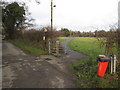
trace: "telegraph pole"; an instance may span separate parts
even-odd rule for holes
[[[53,5],[53,0],[51,0],[51,31],[53,31],[53,7],[56,7],[56,5]]]
[[[51,31],[53,31],[53,0],[51,0]]]

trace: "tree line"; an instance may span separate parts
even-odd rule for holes
[[[66,28],[62,28],[59,32],[61,32],[61,36],[68,37],[106,37],[110,32],[115,33],[117,33],[117,31],[112,29],[108,31],[102,30],[96,30],[93,32],[90,31],[88,32],[73,31]]]
[[[24,31],[26,27],[32,26],[33,24],[29,22],[35,19],[29,18],[27,18],[28,13],[29,13],[24,3],[20,4],[18,2],[14,2],[9,4],[5,2],[1,2],[0,5],[1,7],[2,5],[2,24],[3,30],[5,33],[7,38],[10,39],[15,39],[17,37],[17,33],[21,31]],[[116,32],[115,30],[104,31],[106,30],[95,30],[94,32],[88,31],[90,32],[73,31],[66,28],[61,28],[61,30],[57,31],[56,30],[56,34],[57,36],[72,37],[106,37],[108,33],[112,31],[113,33],[117,33]],[[53,31],[55,31],[54,29]],[[50,30],[50,27],[49,28]]]

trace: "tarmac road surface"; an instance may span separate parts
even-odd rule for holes
[[[73,63],[74,62],[83,58],[86,58],[87,56],[76,51],[70,49],[67,44],[74,38],[70,38],[66,40],[61,43],[61,44],[65,49],[65,53],[67,54],[63,54],[61,57],[62,60],[68,64],[68,65]]]
[[[55,57],[51,55],[41,55],[37,57],[31,56],[26,54],[21,50],[7,41],[3,41],[2,48],[3,52],[2,53],[2,73],[3,71],[2,78],[2,87],[5,88],[77,88],[76,83],[77,78],[76,77],[68,68],[69,65],[76,61],[86,57],[86,56],[82,54],[70,49],[67,45],[69,41],[73,39],[74,38],[69,38],[69,39],[61,43],[61,45],[65,48],[66,52],[66,54],[64,54],[60,57]]]
[[[74,75],[71,74],[67,69],[65,64],[64,61],[51,55],[42,55],[38,57],[34,57],[26,54],[21,50],[15,46],[10,43],[6,41],[3,41],[2,50],[3,48],[2,66],[3,64],[2,71],[3,72],[2,79],[2,88],[76,88],[75,83],[75,79]]]

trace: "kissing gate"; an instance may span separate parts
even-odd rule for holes
[[[60,45],[60,41],[56,40],[49,40],[49,48],[48,46],[49,50],[49,54],[55,55],[56,56],[60,56],[61,53],[64,53],[64,48]]]

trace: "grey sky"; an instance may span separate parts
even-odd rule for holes
[[[120,0],[53,0],[56,7],[54,9],[54,27],[58,28],[56,29],[64,28],[68,28],[72,30],[79,31],[88,31],[92,30],[92,31],[96,29],[104,29],[108,30],[109,29],[109,25],[116,23],[117,23],[118,19],[118,1]],[[34,0],[29,1],[27,3],[28,7],[29,5],[29,10],[32,14],[31,15],[35,20],[36,18],[35,24],[37,24],[39,26],[45,26],[50,25],[50,1],[52,0],[37,0],[41,2],[42,3],[38,5]],[[16,1],[14,0],[9,0],[12,1]],[[23,1],[25,0],[21,0]]]

